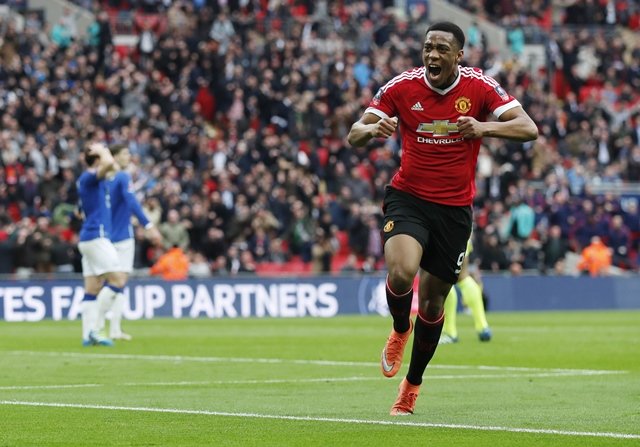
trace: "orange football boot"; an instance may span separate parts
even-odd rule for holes
[[[399,387],[399,392],[396,400],[390,411],[390,415],[395,416],[401,416],[413,414],[417,397],[419,393],[420,385],[412,385],[404,378]]]
[[[389,377],[394,377],[401,367],[404,350],[407,342],[413,330],[413,323],[410,319],[410,328],[404,333],[399,333],[392,329],[381,355],[381,369],[384,376]]]

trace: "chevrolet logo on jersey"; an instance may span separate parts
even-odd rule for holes
[[[456,123],[453,123],[446,120],[435,120],[430,123],[420,123],[417,128],[416,132],[421,133],[430,133],[434,136],[440,137],[443,136],[448,136],[452,133],[458,133],[458,127]]]

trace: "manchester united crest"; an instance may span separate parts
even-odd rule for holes
[[[462,114],[465,114],[469,112],[471,107],[471,101],[469,98],[462,96],[464,97],[460,97],[455,100],[455,107],[456,111]]]
[[[392,231],[394,227],[394,221],[389,221],[384,225],[383,230],[386,233],[388,233]]]

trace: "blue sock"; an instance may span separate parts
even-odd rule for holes
[[[106,281],[105,286],[112,290],[117,294],[117,293],[121,293],[123,292],[123,288],[117,287],[107,282]]]

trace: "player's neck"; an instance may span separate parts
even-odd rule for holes
[[[427,77],[425,73],[425,79],[429,87],[435,91],[439,92],[442,94],[446,93],[450,89],[455,85],[460,77],[460,71],[458,65],[454,70],[451,76],[442,85],[436,86],[432,84],[429,80],[428,75]]]
[[[452,76],[442,85],[444,86],[439,87],[441,90],[445,90],[452,86],[457,79],[459,75],[459,71],[457,67],[452,74]]]

